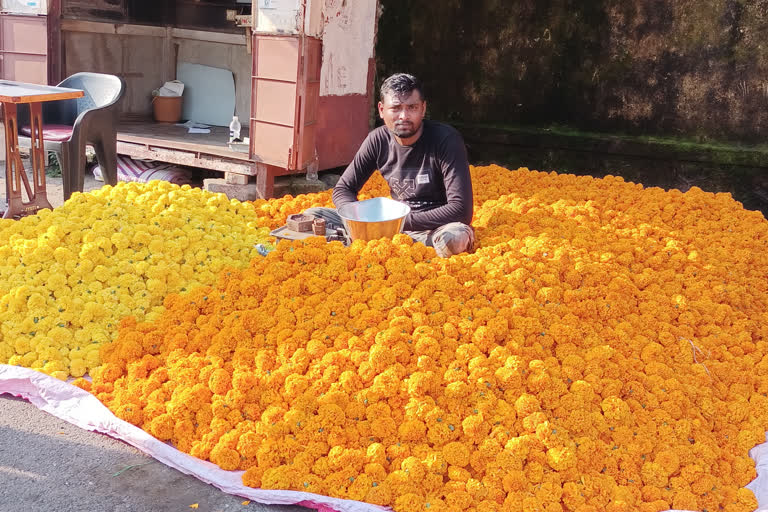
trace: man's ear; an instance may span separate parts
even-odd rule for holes
[[[383,120],[383,113],[384,107],[382,102],[380,100],[378,103],[378,109],[379,115]]]

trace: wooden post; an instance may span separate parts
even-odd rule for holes
[[[256,183],[258,192],[263,199],[269,199],[273,197],[274,191],[274,180],[275,176],[274,167],[270,165],[258,162],[255,162],[254,165],[256,169]]]
[[[49,4],[47,19],[48,47],[47,51],[48,55],[48,85],[54,85],[60,83],[63,79],[63,64],[62,66],[64,52],[63,43],[61,35],[61,0],[48,0]]]

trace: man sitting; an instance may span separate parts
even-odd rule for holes
[[[334,188],[332,197],[336,208],[357,200],[357,194],[377,169],[390,186],[392,198],[409,205],[412,211],[404,220],[403,231],[415,241],[434,247],[439,256],[446,257],[474,250],[474,231],[470,224],[473,213],[472,187],[466,150],[462,137],[455,129],[445,124],[423,119],[426,112],[426,102],[420,82],[412,75],[400,73],[389,77],[382,83],[378,111],[385,125],[371,131]],[[304,213],[325,219],[327,223],[342,227],[342,221],[336,210],[329,208],[310,208]]]

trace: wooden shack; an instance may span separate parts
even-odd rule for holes
[[[54,84],[77,71],[111,72],[127,82],[118,131],[118,153],[132,157],[162,161],[221,172],[223,192],[228,187],[248,188],[247,196],[272,197],[274,177],[334,168],[348,163],[369,129],[373,76],[373,53],[378,4],[376,0],[162,0],[27,0],[22,2],[4,1],[0,15],[0,75],[5,78]],[[176,77],[182,64],[231,71],[235,99],[225,97],[214,79],[197,86],[195,98],[205,97],[205,105],[223,105],[225,120],[236,114],[243,124],[242,135],[251,141],[244,148],[229,145],[227,122],[210,126],[210,133],[189,133],[187,127],[152,120],[152,92]]]

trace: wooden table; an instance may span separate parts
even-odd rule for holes
[[[11,81],[0,80],[0,102],[3,106],[6,150],[6,192],[7,208],[2,218],[12,218],[31,213],[43,208],[52,208],[46,196],[45,173],[46,153],[44,148],[42,114],[42,102],[77,98],[85,95],[81,90]],[[17,108],[17,104],[29,104],[30,112],[31,142],[30,155],[33,173],[33,188],[30,187],[19,152]],[[28,201],[24,201],[22,194],[22,184],[25,189]]]

